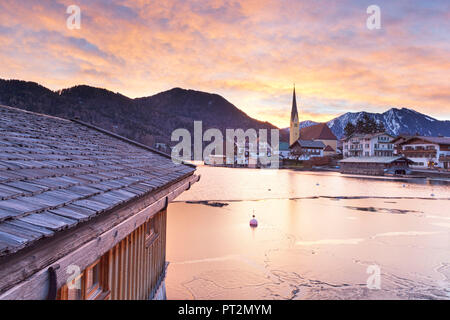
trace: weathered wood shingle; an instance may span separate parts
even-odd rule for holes
[[[176,164],[169,158],[139,144],[81,123],[24,111],[14,108],[0,106],[0,256],[15,252],[42,238],[52,236],[56,232],[73,227],[117,206],[142,196],[193,173],[196,168],[186,165]]]

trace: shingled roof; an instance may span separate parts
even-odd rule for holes
[[[407,144],[411,141],[415,139],[419,139],[432,143],[442,145],[450,145],[450,137],[439,137],[421,136],[412,136],[400,143],[401,145]]]
[[[298,139],[293,145],[293,146],[296,144],[300,145],[303,148],[319,148],[323,149],[325,148],[325,144],[321,141],[307,140]]]
[[[140,144],[81,123],[25,111],[15,108],[0,106],[0,256],[15,252],[42,238],[51,236],[64,229],[71,228],[117,206],[164,187],[193,174],[195,170],[194,166],[174,163],[169,157]]]
[[[326,123],[319,123],[319,124],[303,128],[300,131],[300,139],[305,140],[337,140],[337,138],[333,133]]]

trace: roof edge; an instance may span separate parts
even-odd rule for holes
[[[57,116],[32,111],[16,107],[5,105],[0,103],[0,107],[8,109],[13,110],[20,112],[31,114],[44,117],[55,119],[63,121],[70,121],[70,120]]]
[[[88,239],[80,242],[72,249],[65,249],[64,246],[74,238],[67,235],[74,235],[81,230],[69,229],[57,235],[58,239],[62,243],[59,248],[64,248],[61,255],[57,256],[53,256],[51,252],[45,255],[45,259],[42,257],[34,262],[32,269],[27,273],[21,268],[15,268],[13,274],[20,274],[19,278],[13,276],[14,281],[2,278],[0,281],[0,300],[7,299],[23,299],[24,292],[26,292],[26,299],[41,299],[46,297],[47,291],[44,285],[37,285],[38,290],[31,291],[27,289],[31,282],[44,283],[48,282],[48,267],[60,265],[65,265],[61,262],[67,261],[71,264],[73,260],[69,258],[75,253],[85,249],[92,245],[99,249],[99,241],[111,241],[111,237],[107,236],[115,233],[118,229],[129,221],[135,221],[132,225],[136,225],[136,218],[144,215],[148,217],[152,216],[155,212],[159,212],[160,204],[164,205],[172,201],[183,192],[188,190],[192,185],[200,180],[201,175],[196,175],[192,173],[163,188],[152,191],[138,198],[140,202],[147,197],[155,197],[156,200],[143,206],[134,213],[126,215],[119,223],[107,228],[99,229]],[[39,252],[38,242],[47,244],[51,246],[51,243],[56,240],[54,237],[42,239],[32,244],[32,246],[24,249],[29,251],[17,252],[11,256],[7,256],[4,258],[13,260],[3,260],[2,267],[9,268],[16,262],[26,257],[35,256],[36,252]],[[107,216],[96,216],[94,219],[105,219],[100,222],[107,226],[107,220],[111,218],[117,210],[125,210],[130,203],[117,206],[107,211]],[[62,272],[57,278],[64,282],[65,268],[61,268],[58,272]],[[81,229],[83,233],[91,230],[88,224],[84,224]],[[122,237],[111,236],[119,242],[125,237],[123,235],[128,232],[122,232]],[[85,261],[87,265],[92,264]],[[97,257],[91,260],[95,261]],[[43,295],[37,297],[34,295]],[[108,246],[113,247],[110,243]]]
[[[438,142],[430,140],[431,137],[431,139],[436,138],[450,138],[448,137],[444,137],[426,136],[412,136],[412,137],[405,139],[406,140],[398,144],[401,145],[406,144],[412,140],[417,139],[421,139],[426,141],[427,142],[434,144],[442,145],[446,145],[449,143],[443,142]]]
[[[74,122],[105,134],[115,138],[131,144],[145,149],[152,152],[156,153],[162,156],[172,160],[171,156],[158,150],[145,145],[133,140],[129,139],[125,137],[99,127],[82,121],[77,119],[70,119],[70,121]],[[194,168],[197,168],[197,166],[193,164],[185,162],[186,161],[181,161],[180,160],[181,164]]]

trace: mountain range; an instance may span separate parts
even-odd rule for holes
[[[450,121],[441,121],[411,109],[403,108],[401,109],[393,108],[383,113],[369,113],[363,112],[351,113],[347,113],[328,122],[328,126],[337,136],[342,137],[344,134],[344,130],[345,126],[349,121],[354,124],[366,114],[377,122],[383,122],[387,132],[393,135],[406,134],[414,135],[415,134],[426,136],[450,136]]]
[[[392,108],[383,113],[355,112],[346,113],[327,122],[329,127],[338,138],[342,138],[344,135],[344,129],[347,123],[350,122],[355,125],[366,114],[377,122],[382,122],[384,125],[387,132],[395,136],[402,134],[409,135],[436,136],[450,136],[450,120],[441,121],[411,109],[405,108]],[[318,123],[308,120],[300,123],[300,128],[311,126]],[[287,134],[290,130],[286,130]]]
[[[235,106],[219,95],[191,90],[176,88],[148,97],[132,99],[120,94],[103,89],[82,85],[57,91],[52,91],[36,83],[16,80],[0,80],[0,104],[69,119],[78,119],[142,143],[152,146],[157,142],[170,144],[171,135],[174,130],[180,128],[188,129],[193,134],[193,120],[202,120],[203,130],[210,128],[218,128],[224,133],[227,128],[234,129],[241,128],[245,130],[250,128],[261,129],[276,129],[274,125],[251,118]]]
[[[203,130],[210,128],[218,128],[224,133],[226,128],[237,129],[273,129],[277,127],[270,123],[257,120],[250,117],[220,95],[191,90],[176,88],[147,97],[132,99],[120,94],[103,89],[82,85],[57,91],[50,90],[36,83],[16,80],[0,80],[0,104],[11,106],[35,112],[47,114],[69,119],[76,118],[129,138],[151,146],[157,142],[170,143],[171,133],[178,128],[187,128],[192,134],[194,121],[201,120],[203,124]],[[383,113],[353,112],[344,114],[328,122],[328,126],[339,139],[343,136],[345,126],[349,121],[354,124],[366,114],[377,121],[383,122],[387,131],[393,135],[404,134],[417,134],[431,136],[450,136],[450,121],[441,121],[415,111],[411,109],[401,109],[393,108]],[[280,141],[287,141],[289,136],[289,129],[282,129],[280,133]],[[312,121],[304,121],[299,126],[304,127],[316,124]]]

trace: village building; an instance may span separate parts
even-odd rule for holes
[[[300,160],[308,160],[315,157],[324,157],[324,150],[326,147],[324,143],[320,141],[304,140],[298,139],[294,144],[290,146],[291,151],[291,155]]]
[[[327,145],[324,150],[324,156],[329,156],[333,155],[337,153],[337,150],[335,150],[329,145]]]
[[[300,131],[300,138],[303,140],[307,140],[318,141],[322,142],[325,146],[324,153],[325,156],[334,155],[337,153],[337,147],[338,139],[331,130],[326,123],[320,123],[315,125],[303,128]]]
[[[415,136],[404,134],[400,134],[392,140],[392,144],[394,144],[394,148],[393,155],[401,155],[401,148],[402,150],[401,143],[402,143],[407,140]]]
[[[388,174],[395,175],[404,175],[412,173],[409,167],[413,162],[409,159],[401,156],[392,156],[388,157],[384,156],[373,156],[369,157],[354,157],[346,158],[340,161],[339,160],[340,172],[344,174],[378,175],[380,176]]]
[[[433,168],[450,169],[450,137],[437,137],[415,136],[398,143],[398,152],[402,155],[409,158],[414,161],[413,168],[420,168],[424,169],[429,168]]]
[[[339,139],[337,142],[337,151],[336,149],[337,154],[342,155],[343,153],[343,140],[345,140],[345,138],[341,138],[343,139]]]
[[[194,166],[173,162],[170,157],[146,146],[87,124],[29,112],[0,105],[0,299],[98,300],[103,299],[161,299],[165,297],[167,207],[169,203],[199,180]]]
[[[226,165],[227,162],[226,155],[221,155],[211,154],[205,158],[205,164],[213,166],[222,166]]]
[[[239,167],[260,168],[268,165],[261,162],[261,157],[270,157],[273,155],[277,155],[281,158],[280,151],[275,150],[268,142],[261,141],[258,137],[255,143],[245,140],[244,144],[233,143],[234,146],[233,153],[229,155],[225,154],[216,154],[206,155],[204,161],[205,165],[232,167]],[[223,150],[226,150],[227,146],[225,141],[223,145]]]
[[[391,134],[383,133],[363,134],[356,133],[352,135],[343,139],[343,158],[354,157],[390,157],[394,155],[394,146],[393,142],[394,138]]]
[[[279,145],[279,155],[280,159],[288,159],[290,155],[290,151],[289,144],[286,142],[280,142]]]
[[[290,138],[289,147],[292,156],[297,157],[299,153],[306,155],[306,148],[307,141],[310,141],[314,148],[315,149],[310,151],[312,156],[316,156],[316,154],[320,152],[320,156],[326,156],[335,155],[337,152],[337,146],[338,140],[326,123],[322,123],[300,129],[299,124],[299,118],[296,97],[295,88],[294,86],[293,96],[293,100],[291,112],[290,129]],[[322,144],[325,146],[320,150]],[[301,143],[297,143],[300,139]],[[314,142],[322,142],[320,143],[312,143]],[[305,150],[299,150],[304,148]],[[295,154],[292,153],[293,150]],[[303,144],[305,147],[302,147]]]

